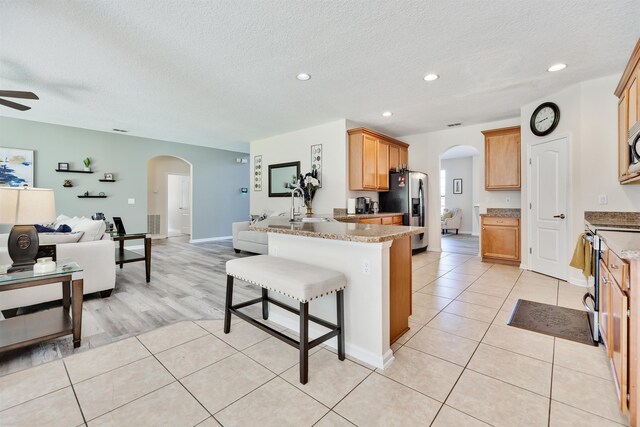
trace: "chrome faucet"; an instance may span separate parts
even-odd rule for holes
[[[301,188],[300,187],[296,187],[292,189],[291,194],[291,199],[290,218],[290,222],[295,222],[297,217],[301,215],[300,212],[300,207],[299,205],[296,209],[295,204],[295,195],[298,191],[300,199],[304,200],[304,194]]]

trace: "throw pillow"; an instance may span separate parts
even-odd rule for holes
[[[38,233],[39,241],[39,245],[58,244],[75,243],[79,242],[85,232],[79,231],[81,232],[59,233]]]
[[[79,242],[100,240],[104,234],[106,230],[106,223],[101,220],[92,220],[87,218],[83,218],[75,227],[72,227],[74,231],[83,231],[84,233]]]
[[[35,227],[37,232],[40,233],[67,233],[72,231],[71,226],[70,228],[67,224],[63,224],[56,228],[50,227],[47,225],[43,225],[35,224],[34,227]]]
[[[263,220],[267,218],[267,214],[264,214],[260,215],[249,215],[251,224],[254,224]]]
[[[448,219],[453,217],[453,213],[450,211],[445,211],[443,215],[442,216],[443,219]]]

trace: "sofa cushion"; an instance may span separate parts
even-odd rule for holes
[[[81,242],[100,240],[104,234],[106,230],[106,223],[101,220],[92,220],[87,218],[83,218],[75,227],[71,227],[75,233],[77,231],[81,231],[85,232],[79,241]]]
[[[267,233],[263,232],[255,231],[240,231],[238,234],[238,240],[250,241],[251,242],[263,244],[268,245],[268,237]]]
[[[75,243],[79,242],[82,237],[84,233],[82,230],[77,232],[61,233],[38,233],[39,245],[59,244],[70,243]]]

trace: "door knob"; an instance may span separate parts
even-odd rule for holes
[[[561,215],[555,215],[552,217],[557,218],[564,219],[565,217],[565,215],[563,214],[559,214]]]

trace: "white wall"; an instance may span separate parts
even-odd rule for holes
[[[522,133],[522,160],[523,172],[522,195],[522,211],[526,214],[527,198],[527,148],[533,143],[545,140],[532,134],[528,124],[532,113],[540,103],[549,101],[557,104],[560,108],[561,118],[558,126],[550,137],[569,136],[569,152],[570,161],[569,210],[567,217],[569,234],[568,243],[568,260],[574,248],[576,237],[584,230],[584,212],[588,210],[601,211],[640,211],[640,185],[619,185],[617,178],[617,99],[613,92],[619,80],[620,75],[615,75],[579,83],[559,92],[528,104],[521,108]],[[522,225],[522,264],[528,266],[528,218],[523,214]],[[577,270],[569,268],[569,280],[573,283],[584,283],[584,277]],[[598,205],[598,195],[607,195],[608,205]]]
[[[257,214],[266,211],[276,212],[281,211],[288,212],[290,207],[290,198],[274,197],[268,197],[268,166],[272,164],[300,161],[301,173],[306,173],[310,171],[311,163],[311,146],[317,144],[323,144],[322,188],[317,191],[313,203],[314,213],[323,214],[331,214],[334,207],[346,207],[347,190],[348,182],[346,160],[346,120],[342,119],[337,121],[268,138],[250,142],[251,163],[251,174],[253,178],[253,164],[255,155],[262,155],[263,174],[262,191],[255,192],[251,180],[250,197],[250,213]]]
[[[476,197],[472,204],[480,204],[480,212],[485,213],[487,208],[520,208],[520,191],[494,191],[488,192],[484,190],[484,136],[480,131],[484,130],[515,126],[520,124],[520,117],[509,119],[421,134],[405,136],[397,138],[410,144],[409,153],[411,168],[415,170],[427,173],[429,177],[428,192],[428,207],[429,249],[439,251],[441,247],[440,242],[440,185],[439,181],[440,157],[443,153],[452,147],[459,145],[470,145],[477,149],[480,154],[474,158],[473,179]],[[509,202],[505,201],[509,197]]]
[[[457,208],[462,209],[462,223],[459,232],[471,234],[473,230],[473,157],[462,157],[453,159],[445,159],[441,160],[441,169],[446,171],[445,203],[447,208]],[[458,178],[462,179],[462,194],[453,194],[453,180]]]

